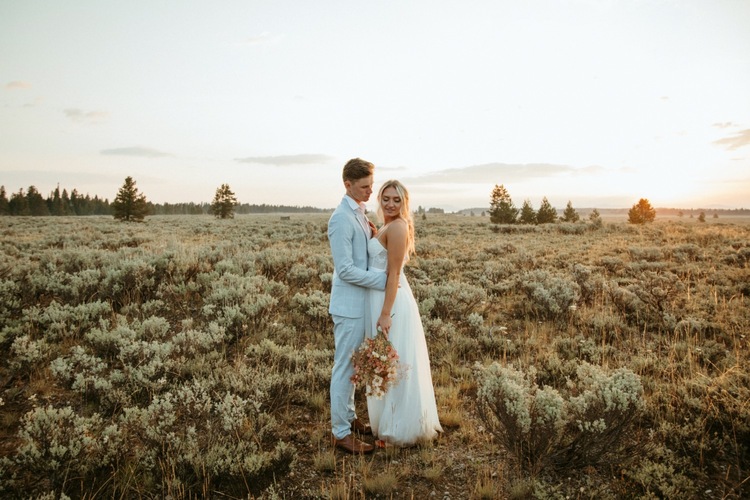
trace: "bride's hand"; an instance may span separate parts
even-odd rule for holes
[[[377,235],[378,230],[374,223],[368,219],[368,225],[370,226],[371,230],[371,237],[376,237]]]
[[[387,339],[389,334],[392,323],[391,317],[386,314],[381,314],[377,322],[377,326],[384,334]]]

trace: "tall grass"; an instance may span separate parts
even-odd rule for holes
[[[0,218],[0,380],[0,494],[12,497],[195,496],[347,498],[397,495],[417,498],[448,493],[452,498],[589,497],[738,498],[750,495],[750,349],[750,224],[713,219],[706,223],[676,218],[637,228],[622,222],[496,228],[485,217],[429,216],[417,220],[417,256],[405,270],[417,298],[428,341],[439,409],[446,433],[427,446],[355,459],[331,452],[328,442],[328,389],[333,345],[327,303],[333,269],[326,234],[326,214],[290,216],[250,215],[222,221],[200,216],[160,216],[132,226],[102,217]]]

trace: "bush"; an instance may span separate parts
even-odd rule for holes
[[[632,425],[643,406],[641,381],[638,376],[626,369],[620,369],[608,374],[601,368],[583,362],[578,368],[576,377],[569,381],[563,391],[548,386],[539,387],[535,381],[536,373],[532,366],[525,373],[494,363],[488,367],[481,369],[478,396],[479,414],[489,430],[510,455],[521,471],[535,475],[544,469],[563,473],[589,466],[614,465],[630,457],[636,443],[631,438]]]
[[[555,319],[566,318],[571,311],[571,307],[575,305],[580,296],[580,286],[576,283],[565,278],[555,276],[543,270],[536,270],[525,273],[521,278],[520,286],[529,300],[526,304],[537,317],[547,319]]]
[[[445,283],[428,287],[415,287],[414,291],[418,301],[424,300],[433,305],[429,311],[433,318],[450,319],[463,319],[476,310],[481,303],[486,300],[487,295],[483,288],[469,284],[450,281]]]
[[[23,418],[18,436],[21,443],[13,460],[26,474],[34,474],[38,478],[45,477],[54,488],[61,488],[69,478],[85,476],[95,470],[101,465],[100,461],[103,443],[97,439],[102,439],[102,418],[97,414],[87,418],[76,414],[71,407],[55,408],[51,406],[30,410]]]

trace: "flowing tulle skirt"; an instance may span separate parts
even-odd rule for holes
[[[406,278],[402,272],[400,280],[401,284],[392,310],[392,323],[389,338],[399,355],[402,371],[398,383],[389,389],[384,398],[367,397],[367,403],[370,422],[375,436],[389,444],[400,446],[408,446],[435,438],[442,428],[439,422],[431,374],[430,362],[423,328],[418,307]],[[375,336],[377,322],[384,299],[384,291],[370,290],[368,296],[367,336]]]

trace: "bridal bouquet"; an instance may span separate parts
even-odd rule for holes
[[[353,353],[352,358],[354,369],[354,373],[351,378],[351,382],[358,387],[366,387],[366,395],[381,399],[389,389],[397,382],[399,375],[399,357],[397,351],[383,333],[379,333],[373,338],[366,338],[360,347]]]

